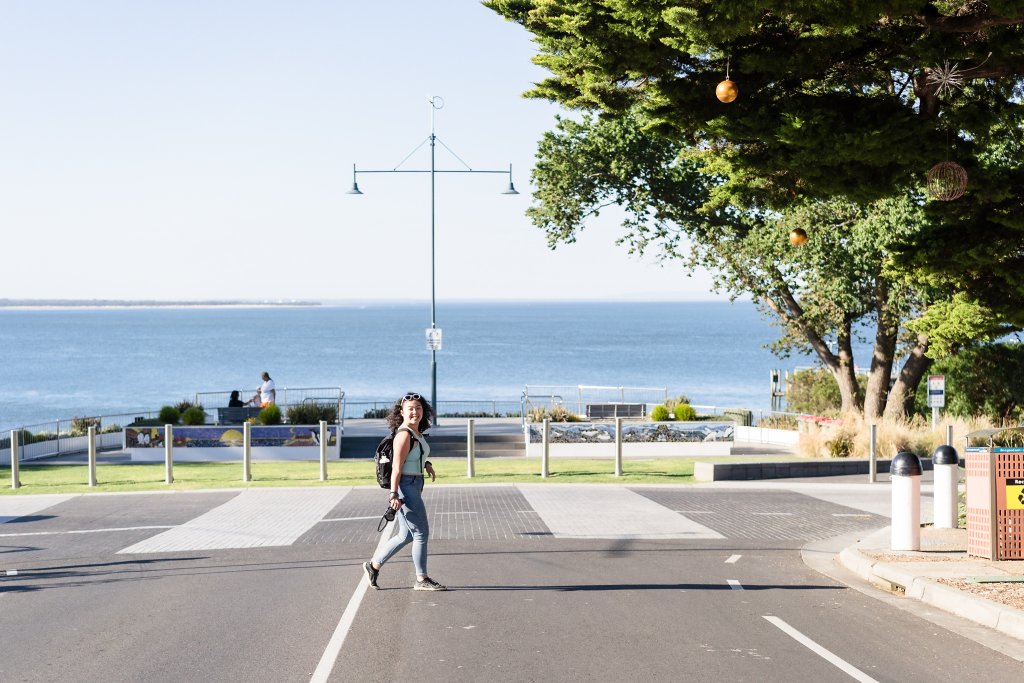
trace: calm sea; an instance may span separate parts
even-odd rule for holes
[[[251,395],[263,370],[269,371],[279,387],[342,387],[350,400],[390,398],[409,389],[430,393],[430,353],[426,350],[424,330],[430,323],[428,304],[249,308],[148,308],[128,309],[0,310],[0,430],[80,415],[103,415],[155,409],[201,392],[237,389]],[[438,326],[443,329],[443,349],[437,353],[439,401],[474,399],[518,400],[525,385],[587,385],[667,387],[671,394],[684,393],[696,404],[765,408],[769,407],[769,370],[810,364],[804,357],[781,362],[764,347],[775,338],[775,331],[749,303],[706,302],[669,302],[661,303],[459,303],[438,305]]]

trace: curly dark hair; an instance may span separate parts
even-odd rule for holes
[[[414,395],[420,396],[419,401],[423,409],[423,412],[419,423],[417,427],[417,431],[422,434],[430,427],[434,411],[427,399],[421,394],[417,394],[414,392],[408,392],[398,399],[394,404],[388,413],[385,418],[387,424],[390,430],[394,432],[403,424],[404,420],[402,413],[402,407],[405,400],[405,396]]]

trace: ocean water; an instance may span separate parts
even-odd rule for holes
[[[341,387],[350,401],[388,399],[410,389],[430,395],[430,356],[423,332],[430,322],[429,304],[246,308],[171,308],[0,310],[0,430],[80,415],[104,415],[156,409],[202,392],[238,389],[247,397],[260,384],[260,372],[268,370],[279,387]],[[437,353],[438,401],[485,399],[518,401],[525,385],[590,385],[668,388],[670,395],[685,394],[696,404],[769,408],[769,370],[813,363],[805,357],[781,361],[764,348],[777,334],[749,302],[545,303],[438,303],[437,320],[443,331],[443,349]]]

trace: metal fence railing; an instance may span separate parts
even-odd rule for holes
[[[23,426],[13,431],[18,431],[19,461],[87,452],[88,446],[88,426],[95,425],[97,433],[97,451],[117,450],[123,447],[123,428],[137,421],[157,418],[158,411],[140,410],[110,415],[59,419],[48,422]],[[0,461],[9,462],[11,446],[10,431],[0,435]]]
[[[453,401],[439,401],[437,407],[438,417],[442,418],[463,417],[513,417],[517,418],[522,416],[522,402],[518,400],[455,400]],[[383,401],[363,400],[344,402],[344,419],[371,419],[384,418],[395,402],[390,400]]]
[[[345,393],[340,387],[327,387],[305,388],[276,388],[276,404],[284,408],[288,406],[301,404],[305,402],[330,403],[340,404],[344,399]],[[232,390],[225,391],[199,392],[195,393],[195,402],[204,407],[208,412],[213,409],[227,406]],[[242,401],[248,401],[258,390],[239,390]]]
[[[669,397],[667,388],[582,385],[527,385],[524,389],[522,398],[524,407],[527,411],[532,408],[562,406],[579,415],[585,415],[587,404],[656,404],[665,402]]]

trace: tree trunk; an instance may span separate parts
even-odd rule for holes
[[[838,330],[837,353],[832,357],[832,363],[829,367],[838,384],[842,402],[841,408],[842,412],[859,411],[861,407],[860,395],[856,377],[851,335],[851,321],[848,316]]]
[[[887,419],[905,419],[910,415],[913,409],[915,395],[924,374],[931,365],[933,360],[924,355],[928,345],[927,335],[919,335],[917,343],[911,350],[910,354],[889,394],[884,414]]]
[[[874,421],[881,417],[886,407],[890,381],[898,339],[898,321],[895,320],[888,302],[889,289],[888,283],[879,276],[876,280],[875,302],[878,321],[864,404],[864,416],[867,421]]]

